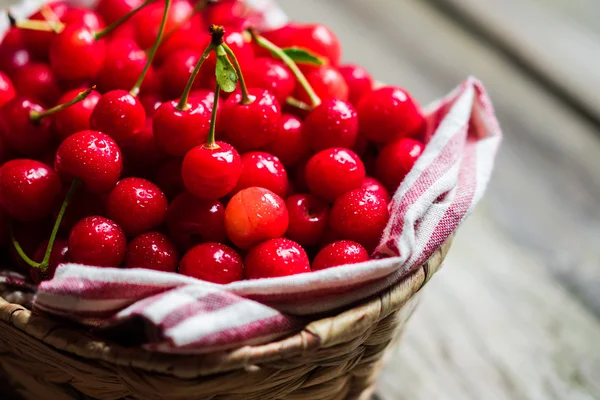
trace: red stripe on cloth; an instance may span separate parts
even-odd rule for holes
[[[169,329],[177,325],[187,319],[200,314],[207,314],[237,303],[245,299],[227,292],[221,292],[219,293],[212,293],[206,296],[197,299],[197,301],[176,309],[160,322],[160,327],[164,329]]]

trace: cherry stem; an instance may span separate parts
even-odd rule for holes
[[[64,28],[64,24],[60,20],[60,19],[49,4],[45,4],[40,8],[40,12],[44,19],[48,22],[55,33],[60,33]]]
[[[131,95],[136,96],[140,93],[140,88],[149,69],[153,61],[159,46],[162,40],[162,36],[164,32],[165,27],[171,2],[171,0],[165,0],[165,5],[163,17],[159,29],[156,40],[153,47],[148,55],[148,59],[146,64],[142,72],[137,81],[133,87],[130,91]]]
[[[214,93],[214,99],[211,117],[209,134],[208,137],[207,142],[205,146],[207,148],[216,148],[215,141],[216,122],[217,116],[218,107],[220,95],[220,87],[217,82]]]
[[[21,29],[34,30],[39,31],[52,32],[54,31],[50,23],[46,21],[34,20],[25,20],[17,21],[14,16],[9,13],[7,13],[10,24],[10,26],[15,27]]]
[[[304,88],[310,99],[313,107],[317,107],[321,104],[321,100],[297,65],[281,48],[259,34],[253,29],[249,29],[248,31],[256,43],[260,46],[270,51],[281,59],[292,72],[302,87]]]
[[[60,210],[58,214],[50,236],[43,260],[39,263],[27,256],[14,235],[14,232],[11,225],[10,235],[12,243],[19,256],[29,265],[34,268],[38,269],[43,273],[47,270],[49,263],[54,243],[63,218],[70,201],[80,183],[80,181],[76,179],[72,183],[69,190],[66,195]]]
[[[189,109],[188,98],[194,82],[199,72],[201,67],[205,61],[211,53],[215,47],[210,43],[195,66],[183,92],[178,103],[176,107],[179,110],[183,111]]]
[[[52,108],[40,112],[36,111],[30,111],[30,120],[35,123],[39,122],[43,118],[50,115],[60,111],[82,101],[89,96],[89,95],[96,87],[95,85],[81,92],[75,97],[67,103],[60,104]]]
[[[112,32],[129,19],[140,10],[148,5],[155,0],[146,0],[141,4],[116,21],[99,31],[93,33],[95,40],[99,40],[106,36]]]
[[[239,79],[242,96],[241,104],[247,105],[252,103],[254,101],[250,97],[248,91],[243,75],[240,65],[235,55],[231,49],[226,43],[221,43],[226,53],[231,59]]]
[[[313,107],[297,99],[292,97],[288,97],[286,100],[286,104],[306,111],[312,111]]]
[[[68,191],[62,204],[58,214],[50,236],[44,257],[40,265],[41,272],[45,272],[48,267],[54,243],[64,216],[64,215],[72,197],[80,184],[80,180],[74,179]]]

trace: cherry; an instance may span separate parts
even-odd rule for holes
[[[62,32],[56,35],[49,49],[49,55],[50,65],[56,77],[64,80],[95,79],[103,67],[105,59],[106,48],[104,42],[97,39],[92,30],[84,25],[67,25]]]
[[[321,24],[290,24],[287,28],[287,34],[270,36],[276,44],[282,47],[296,47],[303,48],[311,52],[326,58],[332,66],[337,66],[341,58],[341,45],[335,34],[327,27]]]
[[[240,155],[233,146],[223,142],[216,142],[211,145],[207,144],[193,148],[186,155],[183,161],[181,172],[186,189],[195,196],[201,199],[217,199],[226,195],[235,188],[238,180],[242,173],[242,163]]]
[[[135,40],[143,50],[149,48],[156,42],[159,35],[161,21],[165,13],[165,3],[162,1],[153,3],[146,7],[138,13],[133,20],[135,27]],[[168,11],[164,30],[168,32],[180,23],[185,21],[193,8],[192,4],[187,0],[174,0],[171,5]]]
[[[98,31],[102,30],[106,26],[104,21],[98,12],[92,10],[81,8],[73,7],[68,8],[64,17],[60,18],[61,22],[66,25],[77,25],[75,24],[83,25],[89,28],[94,31]]]
[[[14,86],[12,82],[8,76],[4,73],[0,71],[0,108],[5,104],[11,100],[16,96],[16,91]]]
[[[328,204],[314,196],[307,194],[299,194],[290,196],[286,201],[289,217],[289,224],[286,236],[304,246],[311,246],[316,245],[327,229],[330,209]]]
[[[360,263],[369,260],[369,255],[365,248],[358,243],[347,240],[341,240],[332,243],[326,246],[318,253],[313,262],[312,267],[313,271],[321,270],[337,266]]]
[[[128,244],[124,263],[125,267],[134,268],[143,268],[166,272],[176,272],[179,258],[179,253],[169,238],[164,234],[157,232],[147,232],[136,237]]]
[[[305,132],[302,128],[302,121],[296,116],[288,114],[283,114],[277,123],[277,128],[276,135],[270,144],[266,147],[266,151],[277,157],[287,167],[295,166],[309,153],[309,143]]]
[[[121,228],[113,220],[98,216],[91,216],[83,219],[74,226],[69,236],[68,243],[69,253],[74,263],[106,267],[117,267],[123,262],[125,255],[127,242],[124,234]]]
[[[291,71],[287,68],[283,62],[269,58],[257,58],[246,71],[246,78],[248,87],[253,88],[261,88],[269,90],[277,99],[280,104],[284,104],[287,98],[293,93],[296,86],[296,81],[294,76]]]
[[[52,72],[47,64],[38,62],[30,62],[20,67],[12,73],[12,81],[16,90],[20,96],[29,98],[46,106],[51,106],[55,105],[57,100],[60,96],[60,90],[57,82]]]
[[[209,3],[209,7],[206,9],[205,16],[209,24],[220,25],[230,27],[234,27],[238,29],[243,29],[247,23],[247,19],[245,17],[248,13],[249,10],[243,1],[235,0],[230,1],[223,1],[216,3]]]
[[[241,175],[234,190],[234,192],[251,187],[261,187],[270,190],[281,197],[285,197],[288,190],[288,178],[285,168],[278,158],[268,153],[262,152],[249,152],[242,155],[241,159],[243,167]]]
[[[90,129],[90,117],[101,96],[97,91],[92,90],[88,96],[82,101],[69,107],[55,113],[52,120],[54,132],[59,139],[61,141],[74,133]],[[63,94],[58,101],[59,104],[65,103],[77,96],[81,91],[81,89],[74,89]]]
[[[196,2],[192,11],[182,20],[168,30],[165,34],[157,53],[157,60],[161,63],[169,58],[177,51],[183,49],[195,50],[201,52],[205,49],[209,42],[208,37],[203,35],[206,31],[206,27],[202,15],[198,14],[198,9],[205,6],[206,2]]]
[[[27,47],[36,58],[43,59],[47,56],[48,49],[56,36],[56,32],[52,30],[46,31],[23,29],[23,41]],[[48,12],[52,13],[52,16],[57,18],[59,23],[62,21],[68,12],[69,7],[66,1],[52,1],[43,6],[39,11],[29,17],[29,20],[40,21],[46,21],[46,17],[43,15]]]
[[[83,188],[78,188],[73,194],[62,218],[60,228],[60,232],[68,235],[76,223],[85,217],[94,216],[105,216],[105,207],[103,199],[97,195],[89,192]],[[55,220],[58,219],[59,209],[55,209],[53,216]],[[64,190],[61,198],[65,198],[68,192]]]
[[[0,39],[0,48],[4,48],[9,47],[21,45],[24,43],[24,38],[25,30],[12,25],[5,33],[4,37]]]
[[[197,244],[205,242],[224,242],[226,238],[224,222],[224,206],[217,200],[208,201],[197,199],[189,193],[185,192],[175,198],[168,208],[166,219],[167,228],[169,235],[181,250],[186,250]]]
[[[93,129],[104,132],[114,139],[118,144],[131,139],[136,134],[145,128],[146,116],[144,107],[136,96],[124,90],[114,90],[104,94],[99,100],[91,115],[90,120]]]
[[[138,7],[143,4],[143,0],[100,0],[97,5],[97,11],[106,23],[111,24],[126,16],[129,13]]]
[[[68,240],[61,238],[56,238],[53,244],[47,269],[43,274],[38,268],[29,268],[30,276],[35,283],[39,283],[44,280],[52,279],[58,266],[63,263],[71,261],[68,251]],[[42,262],[44,258],[48,245],[48,240],[46,240],[38,246],[33,254],[32,259],[37,262]]]
[[[184,275],[210,282],[220,284],[228,284],[233,282],[242,280],[244,277],[244,270],[243,261],[240,255],[235,250],[228,246],[218,243],[210,242],[195,246],[188,251],[181,260],[179,272]]]
[[[347,101],[349,97],[349,89],[343,77],[338,70],[330,65],[324,65],[317,68],[311,67],[306,69],[306,79],[317,95],[322,100],[330,98],[336,98],[345,101]],[[310,104],[311,100],[305,89],[299,86],[297,86],[294,95],[295,98],[305,103]]]
[[[24,44],[15,44],[13,45],[0,46],[0,71],[5,72],[8,76],[12,76],[21,68],[34,61],[34,56],[25,48]]]
[[[373,251],[380,239],[389,218],[389,213],[385,199],[366,189],[357,189],[346,193],[339,197],[335,202],[332,208],[330,216],[330,226],[341,238],[355,241],[359,243],[369,251]]]
[[[297,243],[291,240],[283,238],[269,240],[259,244],[251,249],[245,257],[245,275],[247,279],[255,279],[279,277],[287,276],[310,272],[310,261],[304,249]]]
[[[362,183],[362,188],[370,191],[376,194],[382,198],[388,203],[390,202],[391,198],[389,193],[387,189],[383,185],[383,184],[374,178],[367,176]]]
[[[230,240],[241,249],[247,249],[265,240],[283,236],[287,230],[289,221],[288,212],[284,200],[280,197],[267,189],[255,187],[251,187],[240,191],[231,198],[225,210],[225,229]]]
[[[339,67],[339,72],[343,77],[349,89],[349,101],[356,107],[362,98],[372,91],[373,85],[373,79],[367,70],[357,65],[347,64]]]
[[[161,225],[164,221],[167,210],[168,204],[166,197],[157,185],[151,182],[141,178],[126,178],[118,182],[108,195],[106,199],[106,209],[108,217],[120,225],[126,235],[131,236],[137,235],[148,231]]]
[[[277,133],[277,122],[281,116],[281,108],[275,96],[265,89],[251,88],[248,92],[250,103],[245,105],[243,101],[243,94],[237,93],[232,94],[224,103],[219,121],[220,125],[220,130],[227,141],[242,152],[261,148],[272,142]]]
[[[138,78],[142,73],[145,65],[148,59],[146,53],[137,45],[133,39],[125,37],[119,37],[107,44],[107,50],[104,65],[98,76],[96,81],[99,88],[102,92],[106,92],[119,89],[126,90],[134,86]]]
[[[153,180],[161,189],[170,200],[174,198],[185,190],[185,188],[181,174],[181,168],[183,160],[182,158],[171,157],[167,159],[158,167]]]
[[[190,92],[189,98],[195,101],[198,101],[204,104],[208,109],[212,109],[214,105],[214,91],[206,89],[195,89]],[[223,100],[219,99],[218,106],[219,108],[222,107],[222,101]]]
[[[121,152],[114,140],[107,135],[97,131],[85,130],[74,134],[68,137],[62,142],[57,151],[54,166],[56,171],[63,177],[67,179],[77,178],[82,181],[87,190],[96,194],[108,193],[115,185],[119,179],[122,169],[122,159]]]
[[[424,145],[420,142],[416,140],[408,138],[404,138],[390,143],[383,148],[377,157],[375,165],[375,174],[379,180],[383,183],[390,192],[394,192],[412,168],[417,160],[424,151]]]
[[[173,98],[181,95],[184,90],[196,65],[200,58],[200,52],[192,49],[185,48],[176,51],[168,56],[160,68],[160,72],[162,83],[162,90],[164,95],[168,98]],[[201,84],[200,79],[193,81],[193,88],[199,88]]]
[[[370,140],[380,143],[388,143],[403,137],[412,136],[418,134],[424,128],[425,120],[423,115],[420,110],[418,105],[407,92],[403,89],[395,87],[384,87],[374,90],[365,96],[359,103],[357,109],[359,116],[359,125],[360,133]]]
[[[12,151],[18,154],[29,156],[36,156],[41,154],[49,147],[52,140],[52,134],[50,128],[51,120],[47,118],[42,118],[35,122],[30,118],[33,113],[40,113],[44,112],[44,108],[36,101],[32,99],[18,96],[6,103],[0,110],[0,122],[3,126],[0,130],[4,144]]]
[[[131,174],[140,176],[144,176],[153,171],[161,160],[165,159],[168,155],[164,152],[162,148],[157,145],[153,131],[151,119],[147,119],[144,129],[131,137],[130,139],[121,143],[120,146],[123,153],[124,163],[124,169]]]
[[[161,95],[156,93],[148,93],[140,95],[140,100],[145,110],[146,114],[148,118],[152,118],[158,108],[163,103],[163,99]],[[153,124],[151,120],[150,126]]]
[[[305,134],[312,150],[318,151],[334,147],[338,147],[353,148],[356,142],[358,134],[358,116],[354,108],[350,103],[337,99],[332,98],[325,100],[309,114],[304,123]]]
[[[51,167],[38,161],[26,159],[17,159],[6,162],[0,169],[0,198],[3,206],[7,213],[13,218],[23,222],[37,221],[49,216],[53,205],[61,191],[61,183],[59,177]]]
[[[309,161],[305,169],[306,182],[312,194],[331,202],[343,194],[347,192],[361,187],[362,182],[365,177],[365,169],[363,164],[359,157],[350,150],[341,148],[331,148],[322,151],[313,156]]]

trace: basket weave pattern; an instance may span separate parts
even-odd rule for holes
[[[264,345],[243,347],[234,351],[195,356],[156,354],[108,343],[91,336],[79,329],[31,312],[25,307],[10,303],[0,297],[0,365],[21,396],[30,400],[114,399],[278,400],[313,399],[325,400],[370,399],[377,375],[385,360],[385,355],[393,347],[417,303],[419,290],[439,268],[450,246],[449,239],[423,266],[386,292],[373,299],[339,314],[310,323],[304,330],[290,337]]]

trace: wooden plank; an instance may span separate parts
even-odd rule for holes
[[[553,90],[594,121],[600,122],[600,98],[597,94],[597,90],[600,86],[600,76],[597,72],[597,61],[600,57],[600,26],[597,22],[600,13],[597,2],[585,0],[553,0],[549,1],[529,0],[428,0],[442,7],[447,11],[459,17],[463,23],[473,26],[479,33],[488,37],[524,67],[529,70]]]
[[[575,399],[588,400],[600,398],[600,347],[596,339],[600,333],[600,325],[593,310],[600,310],[598,261],[600,254],[597,243],[600,231],[600,159],[600,145],[593,126],[582,120],[496,52],[469,35],[437,10],[418,0],[328,0],[281,3],[295,19],[323,21],[337,32],[344,46],[346,59],[366,66],[378,79],[407,87],[423,102],[444,94],[467,75],[474,74],[483,80],[491,93],[506,136],[486,199],[460,232],[445,269],[429,284],[423,303],[409,328],[406,339],[382,377],[379,395],[384,399],[436,400],[473,399]]]

